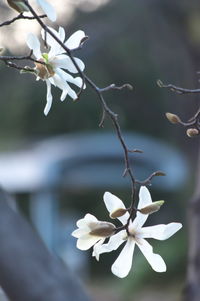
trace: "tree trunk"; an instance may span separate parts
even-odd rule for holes
[[[0,191],[0,284],[8,296],[13,301],[85,301],[89,301],[89,300],[79,282],[74,275],[70,272],[62,261],[50,254],[36,233],[22,216],[11,208],[6,200],[7,196],[1,189]]]
[[[189,229],[188,236],[188,254],[189,252],[188,260],[187,277],[185,290],[184,295],[184,301],[200,301],[200,151],[199,153],[199,157],[197,169],[197,181],[194,195],[189,204],[189,212],[188,225]]]

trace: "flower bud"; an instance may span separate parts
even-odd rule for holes
[[[147,206],[143,208],[138,210],[143,214],[151,214],[159,210],[162,205],[164,204],[164,201],[162,200],[154,202],[148,206]]]
[[[166,117],[171,123],[176,124],[181,122],[180,118],[178,118],[180,117],[175,114],[173,114],[168,112],[164,115],[166,115]]]
[[[23,1],[19,0],[7,0],[8,5],[15,10],[20,13],[22,13],[26,11],[29,11],[29,9]]]
[[[121,208],[117,209],[114,211],[110,213],[110,218],[114,219],[120,217],[124,215],[127,211],[125,208]]]
[[[114,224],[107,222],[100,222],[96,223],[93,227],[92,225],[92,232],[91,230],[89,234],[92,235],[102,237],[108,237],[114,234],[116,228]]]
[[[187,129],[186,133],[188,137],[193,137],[198,135],[199,134],[199,130],[198,130],[195,128],[191,128]]]

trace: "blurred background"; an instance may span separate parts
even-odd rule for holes
[[[166,177],[153,179],[151,190],[154,201],[164,199],[166,203],[160,212],[151,216],[148,221],[149,225],[176,221],[184,223],[184,229],[169,240],[161,243],[151,242],[156,252],[162,255],[168,266],[168,273],[160,274],[153,272],[143,256],[137,250],[134,255],[133,268],[129,276],[121,281],[111,274],[110,267],[118,255],[119,251],[103,255],[99,263],[92,259],[89,252],[81,252],[76,249],[76,240],[69,235],[75,228],[75,221],[89,212],[106,221],[108,216],[102,200],[104,191],[110,191],[122,199],[128,205],[130,201],[130,190],[129,179],[122,179],[123,167],[123,153],[110,122],[107,118],[103,129],[98,127],[101,116],[101,107],[94,92],[89,88],[85,90],[79,101],[73,102],[68,98],[61,104],[59,89],[53,89],[54,99],[52,108],[47,118],[43,114],[46,98],[46,85],[43,81],[36,82],[32,75],[21,75],[15,70],[9,69],[0,63],[1,92],[0,105],[0,183],[16,197],[17,204],[38,231],[48,247],[57,254],[82,278],[94,300],[128,301],[138,300],[142,301],[161,300],[180,300],[184,286],[187,254],[187,222],[186,215],[187,203],[194,189],[198,148],[197,139],[191,139],[187,137],[182,127],[171,125],[166,119],[164,114],[169,111],[179,115],[184,120],[189,119],[195,112],[198,106],[198,95],[185,95],[181,96],[157,86],[156,82],[159,78],[165,83],[170,83],[187,88],[197,88],[199,84],[198,72],[200,68],[200,5],[198,0],[185,1],[137,0],[78,0],[50,1],[58,11],[58,24],[64,27],[68,36],[80,28],[91,38],[77,54],[86,64],[86,73],[98,86],[103,87],[113,83],[120,85],[128,82],[134,87],[133,91],[109,91],[105,96],[110,108],[119,115],[119,120],[129,147],[142,149],[145,153],[132,156],[136,177],[142,180],[155,170],[166,171]],[[28,49],[24,42],[29,31],[39,33],[39,29],[34,21],[20,21],[8,27],[1,28],[0,45],[6,47],[6,55],[28,54]],[[16,14],[6,6],[6,1],[0,1],[1,22],[11,18]]]

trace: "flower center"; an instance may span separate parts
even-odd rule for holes
[[[41,58],[38,60],[43,63],[41,63],[35,62],[35,68],[37,72],[38,77],[42,79],[43,80],[45,80],[53,76],[54,76],[55,72],[54,73],[53,67],[49,62],[48,55],[47,53],[43,53]]]

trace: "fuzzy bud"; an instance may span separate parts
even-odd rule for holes
[[[191,137],[189,138],[194,137],[198,135],[199,135],[199,130],[198,130],[195,128],[190,128],[188,129],[187,129],[186,133],[188,137]]]
[[[180,118],[178,118],[180,117],[175,114],[173,114],[168,112],[165,114],[167,119],[173,124],[176,124],[181,122]]]
[[[96,224],[97,225],[92,226],[92,232],[91,230],[89,234],[92,235],[102,237],[108,237],[114,234],[116,228],[114,224],[107,222],[100,222]]]
[[[118,209],[117,209],[110,214],[110,218],[114,219],[120,217],[124,215],[127,211],[125,208],[120,208]]]
[[[164,201],[162,200],[154,202],[148,206],[147,206],[143,208],[138,210],[143,214],[151,214],[159,210],[164,203]]]

